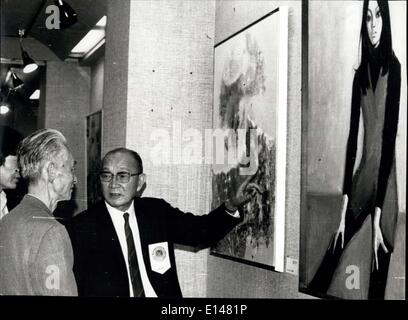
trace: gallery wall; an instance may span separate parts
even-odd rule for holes
[[[289,13],[288,84],[287,156],[286,199],[285,256],[297,260],[299,256],[300,169],[301,105],[301,1],[236,1],[216,1],[215,44],[230,36],[280,6],[287,6]],[[298,276],[284,272],[280,273],[210,255],[208,259],[208,282],[207,297],[255,298],[307,298],[311,296],[298,293]]]
[[[127,85],[128,77],[129,26],[130,12],[130,0],[122,1],[107,1],[107,14],[108,20],[106,28],[106,37],[104,68],[104,75],[103,106],[102,155],[114,148],[124,145],[126,140],[126,123],[127,95],[128,89]]]
[[[85,140],[85,118],[88,113],[90,102],[90,68],[80,66],[76,63],[48,61],[46,71],[45,106],[44,128],[54,128],[62,132],[66,138],[73,154],[74,158],[77,162],[76,169],[77,182],[73,199],[75,202],[72,207],[67,208],[67,214],[71,214],[78,213],[86,209],[86,163]],[[67,205],[64,202],[60,205]]]
[[[90,66],[91,70],[91,84],[90,91],[91,89],[90,100],[90,108],[89,113],[93,113],[103,108],[103,104],[104,74],[104,55],[103,55],[98,59]]]

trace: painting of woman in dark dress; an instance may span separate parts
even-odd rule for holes
[[[332,281],[333,276],[346,247],[352,238],[358,233],[367,217],[371,214],[372,234],[371,244],[367,243],[372,253],[372,266],[369,278],[368,299],[384,299],[391,253],[394,247],[395,229],[398,214],[397,210],[389,211],[383,210],[384,200],[391,175],[395,176],[394,167],[395,146],[399,116],[401,81],[401,65],[393,50],[391,35],[391,27],[388,1],[364,1],[360,39],[361,51],[360,64],[355,72],[352,90],[350,127],[348,136],[344,176],[342,201],[338,227],[333,236],[326,253],[308,287],[316,292],[326,293]],[[359,130],[364,130],[363,136],[362,155],[356,171],[353,170],[356,163]],[[362,115],[363,129],[360,124],[360,115]]]

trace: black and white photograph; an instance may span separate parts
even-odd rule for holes
[[[94,302],[104,307],[117,303],[149,310],[150,319],[195,318],[217,318],[246,319],[281,302],[284,310],[304,310],[290,307],[301,300],[306,306],[338,300],[405,300],[406,254],[406,132],[407,82],[406,29],[407,6],[406,1],[234,0],[0,0],[0,304],[56,301],[60,304]]]

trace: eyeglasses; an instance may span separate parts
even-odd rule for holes
[[[119,172],[115,175],[110,172],[100,172],[99,175],[100,180],[103,182],[111,182],[114,176],[116,176],[117,181],[120,183],[127,183],[129,182],[131,177],[134,176],[138,175],[141,173],[136,173],[132,174],[128,172]]]

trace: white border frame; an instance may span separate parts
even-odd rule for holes
[[[288,72],[288,7],[282,5],[279,9],[279,42],[278,81],[279,85],[278,92],[278,98],[276,124],[276,173],[275,188],[276,192],[275,213],[275,228],[274,239],[275,247],[274,266],[276,271],[284,272],[285,260],[285,220],[286,188],[286,162],[287,132],[287,106]]]

